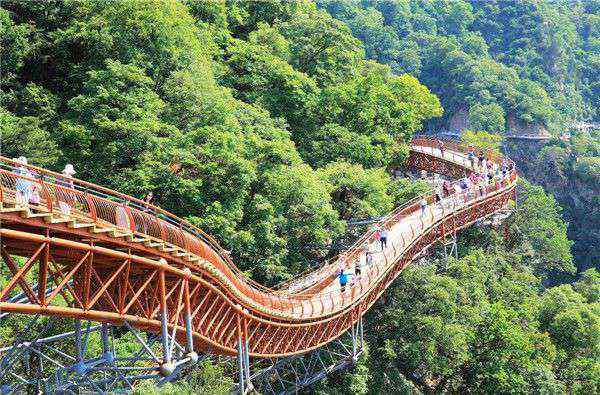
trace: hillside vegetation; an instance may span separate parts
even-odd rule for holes
[[[389,67],[366,60],[360,41],[352,36],[350,29],[308,1],[298,3],[174,1],[85,1],[41,2],[3,1],[1,45],[7,49],[3,67],[1,120],[4,156],[26,155],[35,164],[60,169],[68,162],[74,164],[79,177],[141,197],[152,190],[161,207],[188,218],[226,243],[238,265],[269,285],[315,264],[329,252],[327,246],[344,234],[347,219],[380,216],[394,207],[394,187],[383,168],[402,162],[407,153],[407,143],[427,119],[443,114],[438,99],[413,76],[392,74]]]
[[[274,2],[178,0],[151,1],[71,0],[42,2],[6,0],[0,4],[0,44],[2,64],[0,114],[1,154],[10,157],[26,155],[32,164],[58,170],[72,162],[79,177],[139,197],[153,191],[158,205],[192,221],[219,240],[247,275],[267,285],[292,277],[332,255],[362,229],[350,226],[352,220],[379,217],[427,188],[425,184],[392,177],[392,171],[403,164],[414,132],[445,125],[463,110],[474,129],[506,133],[512,119],[523,125],[540,125],[554,132],[573,120],[598,117],[598,5],[593,2],[484,2],[450,1]],[[590,394],[600,392],[600,276],[595,269],[577,273],[560,205],[540,187],[525,182],[520,186],[519,209],[507,222],[507,239],[497,230],[477,226],[460,234],[460,260],[431,258],[431,265],[407,269],[365,318],[368,352],[351,371],[331,376],[311,391],[324,394],[435,393],[549,393]],[[159,388],[143,382],[136,393],[227,393],[232,382],[222,379],[228,367],[205,362],[189,379]],[[597,143],[583,144],[586,158],[569,160],[566,147],[557,144],[542,151],[584,183],[598,182]],[[0,326],[0,344],[9,344],[25,323],[14,317]],[[124,351],[135,340],[124,334],[118,343]],[[0,264],[0,285],[5,284],[8,268]],[[98,337],[90,337],[90,350],[101,349]]]
[[[390,65],[396,73],[409,73],[417,78],[439,96],[445,111],[445,118],[431,123],[431,129],[448,129],[454,132],[456,127],[468,125],[476,129],[515,134],[537,126],[558,133],[575,121],[600,118],[600,3],[596,0],[557,1],[543,0],[506,1],[502,0],[481,1],[477,0],[319,0],[319,5],[350,26],[355,36],[362,40],[368,57]]]

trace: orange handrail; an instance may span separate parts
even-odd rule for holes
[[[302,328],[322,324],[331,334],[322,333],[318,339],[325,340],[343,328],[329,323],[356,306],[365,311],[405,265],[403,258],[416,256],[420,238],[439,223],[460,212],[482,204],[499,196],[503,198],[514,188],[517,175],[515,170],[499,183],[476,187],[462,194],[452,194],[462,200],[452,199],[452,209],[434,206],[434,195],[429,193],[416,197],[385,216],[376,224],[391,229],[395,234],[389,241],[391,249],[381,255],[357,277],[346,292],[331,286],[335,278],[339,257],[328,261],[318,269],[304,275],[276,290],[262,286],[245,278],[212,238],[201,236],[205,233],[185,221],[162,210],[153,211],[139,205],[139,200],[92,184],[74,179],[67,182],[62,175],[30,166],[42,179],[25,177],[15,174],[12,169],[21,165],[11,160],[0,157],[0,194],[3,203],[15,197],[17,180],[24,180],[38,186],[43,193],[42,205],[46,210],[75,219],[91,222],[101,226],[110,226],[138,237],[147,236],[155,240],[161,240],[204,259],[209,264],[184,266],[193,269],[191,274],[184,275],[180,266],[160,266],[148,259],[108,251],[104,248],[83,245],[69,241],[51,241],[65,246],[70,245],[83,250],[122,257],[134,262],[168,272],[171,278],[186,278],[210,290],[203,300],[214,294],[210,306],[218,306],[218,312],[227,311],[229,305],[242,306],[250,311],[245,315],[253,325],[271,325],[278,328],[291,326]],[[410,154],[425,158],[427,163],[436,162],[435,169],[454,166],[460,171],[470,171],[464,155],[465,145],[446,142],[446,149],[451,156],[442,158],[436,150],[436,140],[416,137]],[[373,230],[369,230],[341,255],[345,260],[345,267],[353,267],[367,243],[373,241]],[[418,216],[419,200],[424,198],[429,202],[429,214],[425,217]],[[310,339],[317,339],[311,335],[306,346],[274,353],[285,354],[307,350],[315,346]],[[453,230],[466,226],[473,221],[470,214],[462,224],[452,226]],[[33,234],[29,239],[41,242],[48,239]],[[216,319],[202,319],[198,325],[205,323],[210,326]],[[4,232],[11,237],[24,237],[18,232]],[[253,354],[261,356],[262,344]],[[494,155],[494,161],[505,160]],[[216,303],[222,297],[226,304]],[[120,314],[125,315],[127,309],[122,309]],[[203,314],[212,314],[210,308]],[[133,299],[126,307],[132,307]],[[149,276],[144,285],[152,280]],[[491,207],[486,213],[493,212]],[[141,295],[141,289],[135,293]]]

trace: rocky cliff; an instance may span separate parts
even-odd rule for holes
[[[563,208],[563,216],[568,224],[568,232],[569,238],[575,241],[573,251],[578,269],[583,270],[590,267],[600,268],[600,184],[578,176],[574,170],[574,166],[578,161],[578,156],[567,147],[562,147],[558,143],[536,140],[510,140],[505,143],[504,150],[516,163],[521,174],[530,181],[543,186],[546,191],[552,193]]]

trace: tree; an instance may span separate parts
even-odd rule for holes
[[[314,263],[325,256],[327,250],[326,246],[334,239],[341,235],[344,229],[344,224],[339,220],[336,212],[329,203],[329,196],[334,186],[322,180],[307,164],[296,166],[279,166],[270,171],[266,172],[264,190],[261,195],[267,198],[275,208],[277,233],[286,238],[288,252],[286,260],[291,272],[298,272]],[[306,250],[305,245],[316,245],[315,250]]]
[[[318,117],[326,123],[336,123],[344,127],[351,133],[369,136],[377,163],[382,160],[385,165],[392,163],[401,164],[407,152],[401,147],[410,141],[414,132],[420,129],[425,120],[443,114],[438,99],[415,79],[407,75],[397,76],[392,75],[389,68],[374,64],[368,64],[362,74],[342,84],[331,86],[322,91]]]
[[[332,206],[338,211],[340,218],[344,220],[372,218],[384,215],[392,209],[392,199],[387,190],[391,179],[381,168],[375,169],[365,169],[359,165],[355,165],[345,162],[332,162],[319,172],[320,176],[334,187],[331,193]]]
[[[350,131],[345,127],[332,123],[328,123],[311,133],[307,141],[302,140],[300,147],[301,152],[306,161],[317,168],[324,167],[329,163],[339,160],[345,160],[351,163],[361,164],[365,168],[384,166],[388,161],[386,157],[387,152],[379,145],[375,145],[372,138],[369,136]]]
[[[359,41],[353,37],[348,27],[333,18],[324,12],[311,7],[304,12],[298,13],[290,20],[280,25],[280,31],[290,42],[291,64],[295,69],[315,78],[320,87],[330,84],[339,82],[352,76],[364,55]]]
[[[390,184],[389,189],[394,198],[394,205],[397,207],[402,205],[419,196],[429,193],[431,190],[431,185],[425,181],[416,181],[406,178],[400,178]]]
[[[547,277],[561,273],[575,273],[571,251],[572,241],[567,238],[567,227],[560,215],[561,210],[553,196],[546,194],[540,186],[523,183],[518,196],[519,210],[515,213],[514,226],[519,239],[520,248],[526,251],[530,247],[529,258],[531,267],[537,274]]]
[[[208,78],[212,77],[209,59],[213,46],[211,39],[207,32],[198,29],[187,9],[181,2],[174,0],[153,3],[149,6],[134,0],[115,2],[90,2],[74,3],[71,7],[72,16],[77,20],[67,28],[59,30],[53,35],[54,45],[62,50],[55,57],[65,56],[63,60],[59,59],[59,66],[83,76],[87,70],[100,68],[107,57],[145,70],[159,88],[173,71],[194,67]],[[80,49],[77,54],[67,52],[74,47]],[[73,56],[78,56],[77,61],[73,62]]]
[[[458,261],[451,261],[447,272],[436,273],[434,266],[406,269],[388,293],[386,306],[375,321],[371,350],[375,350],[381,357],[373,361],[371,372],[373,376],[373,393],[394,387],[394,382],[386,383],[395,371],[422,390],[432,392],[467,392],[474,389],[496,392],[514,391],[521,392],[533,391],[556,382],[552,372],[554,348],[547,336],[536,329],[536,317],[528,311],[527,300],[537,297],[538,286],[537,279],[530,274],[526,274],[500,256],[492,256],[479,250],[471,253]],[[550,377],[545,381],[539,378],[541,372],[550,372]]]
[[[469,108],[469,125],[475,130],[482,131],[486,131],[490,133],[503,133],[505,129],[505,113],[501,106],[495,103],[484,105],[477,103]]]
[[[152,149],[153,145],[158,143],[160,137],[167,137],[179,133],[176,129],[160,121],[159,116],[164,108],[164,103],[153,90],[153,81],[138,67],[108,60],[104,69],[89,72],[84,93],[70,100],[70,119],[60,124],[61,144],[65,153],[77,167],[80,175],[91,180],[117,180],[121,170],[136,166],[144,153]]]
[[[573,285],[574,290],[580,294],[585,297],[588,303],[595,303],[600,302],[600,273],[595,269],[589,269],[581,273],[581,278],[575,283]]]
[[[8,89],[17,82],[19,74],[24,64],[24,59],[31,51],[32,47],[28,41],[28,37],[30,33],[30,27],[25,24],[15,24],[7,10],[0,8],[0,45],[2,57],[2,77],[0,80],[0,87],[2,87],[2,95],[0,99],[4,100],[5,89]]]
[[[133,390],[133,394],[138,395],[174,395],[179,394],[190,395],[204,393],[208,393],[216,395],[225,395],[230,393],[234,383],[232,379],[226,375],[224,367],[222,363],[218,363],[214,364],[207,360],[200,362],[198,367],[194,369],[193,373],[189,375],[183,380],[173,383],[168,382],[160,387],[156,387],[152,381],[145,381],[135,386]]]
[[[164,83],[161,99],[165,102],[165,108],[160,114],[161,120],[176,127],[183,132],[187,132],[191,130],[205,126],[221,125],[231,118],[230,114],[234,111],[237,104],[228,90],[224,87],[220,86],[213,80],[206,78],[201,69],[192,69],[190,70],[181,70],[173,72]]]
[[[293,69],[291,65],[274,54],[267,46],[249,44],[242,41],[238,41],[228,48],[227,63],[229,70],[222,80],[237,93],[237,98],[246,102],[261,106],[268,110],[273,117],[280,117],[286,120],[293,131],[300,131],[310,129],[314,118],[313,114],[320,92],[314,80],[305,74]],[[283,39],[276,31],[270,31],[275,36],[272,40]]]
[[[463,143],[470,145],[478,149],[487,150],[491,150],[491,151],[499,154],[500,147],[503,141],[503,137],[499,135],[483,131],[473,131],[467,130],[461,135],[461,139]]]
[[[598,391],[600,380],[600,367],[598,363],[600,356],[600,310],[597,302],[587,304],[583,296],[575,292],[570,285],[563,285],[551,289],[545,292],[541,301],[540,318],[541,328],[549,333],[558,350],[556,363],[557,369],[557,375],[566,385],[567,391],[574,393],[592,393]]]
[[[1,151],[2,155],[11,158],[17,158],[21,156],[27,157],[30,164],[43,167],[54,167],[59,158],[59,150],[57,144],[51,137],[50,133],[41,127],[41,121],[36,117],[30,116],[22,117],[18,117],[2,108],[0,108],[0,135]]]

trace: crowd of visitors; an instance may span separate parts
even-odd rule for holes
[[[41,194],[41,189],[42,175],[28,166],[28,161],[26,157],[22,156],[14,159],[15,165],[13,170],[16,175],[15,184],[16,195],[15,197],[17,206],[29,211],[31,205],[38,205],[42,203]],[[69,215],[72,206],[74,198],[69,191],[74,189],[73,176],[76,172],[72,164],[67,164],[62,172],[62,177],[56,177],[56,179],[52,180],[55,185],[59,187],[55,191],[60,210],[62,214]]]
[[[500,187],[514,171],[514,163],[503,158],[499,164],[487,157],[483,151],[476,152],[471,144],[467,149],[467,157],[472,171],[455,183],[434,176],[433,182],[434,187],[432,204],[444,207],[454,204],[460,204],[473,198],[484,194],[489,186]],[[348,273],[344,258],[340,258],[340,269],[338,273],[339,281],[342,291],[348,283],[356,281],[356,277],[362,274],[363,268],[371,265],[373,261],[373,251],[371,246],[378,241],[380,248],[378,252],[383,252],[387,247],[389,229],[378,224],[373,230],[371,239],[366,244],[361,254],[355,262],[354,274]],[[428,208],[433,208],[427,198],[423,197],[419,202],[420,216],[423,217],[427,214]],[[437,146],[443,158],[445,154],[445,146],[443,141],[439,140]],[[351,280],[353,274],[355,278]]]

